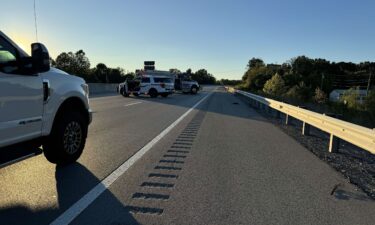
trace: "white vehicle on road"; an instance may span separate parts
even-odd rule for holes
[[[197,81],[191,79],[190,76],[184,73],[182,74],[178,74],[176,79],[175,80],[175,86],[174,86],[176,90],[180,90],[184,93],[186,93],[197,94],[200,89],[201,91],[201,87]]]
[[[148,95],[153,98],[157,97],[159,95],[163,97],[166,97],[174,92],[174,82],[171,78],[164,76],[159,76],[145,75],[136,77],[134,80],[129,81],[125,81],[125,82],[120,84],[118,89],[120,94],[127,98],[131,93],[135,96],[142,95],[140,94]]]
[[[5,147],[14,144],[26,142],[38,147],[43,144],[43,153],[49,161],[58,164],[64,164],[76,161],[80,156],[84,148],[89,124],[92,118],[88,98],[89,91],[88,86],[83,79],[68,74],[60,70],[54,68],[50,68],[49,55],[47,50],[43,44],[35,43],[31,45],[32,51],[32,57],[29,56],[11,40],[4,34],[0,30],[0,147]]]

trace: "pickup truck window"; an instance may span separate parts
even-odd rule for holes
[[[150,78],[146,77],[141,79],[143,80],[140,82],[145,83],[150,83]]]
[[[172,80],[169,78],[154,78],[154,82],[157,83],[172,83]]]
[[[14,73],[18,68],[16,61],[17,63],[17,53],[16,49],[7,42],[2,38],[0,36],[0,71],[6,73]]]

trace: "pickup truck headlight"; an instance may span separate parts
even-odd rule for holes
[[[88,99],[89,95],[89,88],[88,84],[81,84],[81,86],[84,92],[85,92],[85,95]]]

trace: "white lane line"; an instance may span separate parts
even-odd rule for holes
[[[86,194],[62,214],[51,223],[51,225],[65,225],[70,223],[82,212],[96,199],[112,184],[132,166],[136,162],[144,155],[158,142],[172,130],[176,126],[190,113],[214,92],[211,92],[204,97],[187,111],[163,131],[131,157],[121,165],[114,171]]]
[[[144,102],[134,102],[132,103],[131,103],[124,105],[126,107],[139,104]]]

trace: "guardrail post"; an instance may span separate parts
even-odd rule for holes
[[[310,130],[311,126],[305,122],[303,122],[302,132],[302,136],[303,135],[305,136],[310,135]]]
[[[337,153],[339,149],[340,141],[341,140],[332,134],[330,134],[329,148],[329,152],[332,153]]]
[[[286,115],[285,124],[288,125],[289,125],[291,121],[289,120],[291,119],[289,115],[287,113]]]

